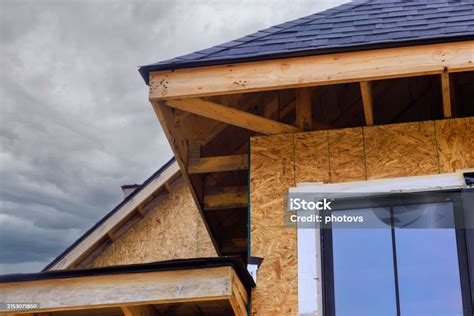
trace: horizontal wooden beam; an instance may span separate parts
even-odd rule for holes
[[[248,169],[248,155],[245,154],[241,155],[220,156],[212,157],[202,157],[195,163],[188,165],[188,173],[192,174],[229,171],[244,170]]]
[[[217,300],[230,300],[238,295],[242,306],[233,308],[245,308],[247,300],[247,293],[235,271],[229,265],[224,267],[148,272],[140,272],[116,275],[117,274],[87,276],[68,278],[57,278],[40,280],[4,283],[0,283],[0,297],[6,302],[32,302],[39,303],[38,309],[15,311],[15,314],[41,313],[59,311],[87,310],[108,307],[119,307],[128,316],[143,315],[142,311],[146,309],[146,305],[167,303],[194,302]],[[10,312],[0,305],[0,314]]]
[[[474,41],[466,41],[373,50],[280,59],[224,65],[152,72],[150,76],[149,98],[154,100],[228,94],[332,84],[434,74],[441,74],[445,69],[449,72],[469,71],[474,69]]]
[[[212,193],[204,194],[204,210],[226,209],[233,208],[247,207],[248,203],[248,191],[247,187],[221,187],[216,189]]]
[[[239,110],[216,103],[197,98],[189,98],[191,99],[178,100],[169,100],[165,103],[170,107],[189,112],[206,117],[229,124],[264,134],[292,133],[300,131],[298,128],[250,113]]]

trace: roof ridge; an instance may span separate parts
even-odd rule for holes
[[[299,23],[293,24],[272,33],[269,33],[238,44],[233,46],[225,47],[221,50],[210,52],[197,59],[202,59],[207,57],[212,54],[235,48],[245,44],[251,43],[252,41],[259,40],[272,35],[278,34],[297,25],[304,25],[315,21],[338,13],[342,10],[350,8],[354,8],[363,5],[371,0],[351,0],[350,2],[344,3],[336,7],[331,8],[299,18],[289,21],[272,26],[258,31],[240,38],[244,38],[275,27],[279,27],[280,25],[289,24],[295,21],[301,20],[313,16],[318,16],[311,20],[306,21]],[[221,45],[230,42],[225,42],[215,46],[219,47]],[[197,53],[203,50],[197,50],[196,53]],[[237,39],[232,41],[237,41]]]

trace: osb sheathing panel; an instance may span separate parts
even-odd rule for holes
[[[259,257],[264,257],[265,259],[278,258],[291,259],[295,257],[296,251],[296,238],[297,234],[296,227],[262,227],[258,228],[254,228],[251,232],[252,239],[251,246],[251,255]]]
[[[473,116],[468,118],[458,119],[452,119],[436,121],[436,130],[440,169],[440,173],[446,173],[453,172],[457,169],[465,169],[474,166],[474,120]]]
[[[250,203],[256,206],[251,213],[250,223],[251,227],[257,222],[259,227],[266,226],[274,227],[283,225],[283,217],[285,208],[284,195],[288,187],[295,185],[294,169],[293,134],[287,134],[264,137],[251,138],[252,149],[251,156],[251,162],[250,185],[251,189],[250,198]]]
[[[255,137],[251,139],[250,164],[250,208],[251,224],[250,239],[252,255],[264,257],[264,261],[257,274],[257,286],[252,292],[252,315],[297,315],[297,242],[295,229],[283,227],[282,214],[285,210],[284,198],[289,188],[300,182],[339,182],[369,179],[433,174],[453,171],[462,168],[474,168],[474,118],[459,119],[358,128],[280,135]]]
[[[294,134],[251,138],[250,165],[250,193],[251,217],[250,222],[252,239],[251,244],[251,255],[260,255],[266,258],[260,268],[258,274],[258,286],[252,293],[252,314],[265,315],[277,315],[294,314],[297,310],[297,280],[296,229],[283,227],[284,222],[285,202],[284,198],[288,188],[295,185],[294,152]]]
[[[362,128],[347,128],[349,129],[332,130],[328,131],[329,137],[329,150],[330,172],[330,182],[335,183],[353,181],[357,181],[366,179],[366,173],[364,151],[364,141]]]
[[[161,200],[142,220],[137,223],[103,252],[91,263],[89,267],[100,267],[113,265],[142,263],[165,260],[217,256],[212,243],[190,193],[180,177],[173,185],[171,193],[164,196]]]
[[[297,258],[291,259],[265,259],[259,269],[257,280],[257,287],[252,290],[252,315],[297,315]]]
[[[365,153],[367,168],[367,179],[414,176],[439,173],[437,156],[435,134],[435,125],[433,121],[406,123],[401,124],[369,127],[364,128]]]
[[[295,174],[296,182],[307,182],[311,181],[316,182],[328,182],[330,178],[329,160],[328,131],[319,131],[317,132],[298,133],[294,135],[295,146]]]

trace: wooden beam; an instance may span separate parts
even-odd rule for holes
[[[293,126],[275,121],[250,113],[242,111],[216,103],[197,98],[190,98],[192,99],[178,100],[179,99],[166,101],[167,106],[189,112],[206,117],[229,124],[264,134],[268,134],[291,133],[300,131],[301,130]]]
[[[198,191],[200,188],[193,186],[190,176],[187,172],[187,165],[188,145],[187,141],[180,132],[176,130],[173,109],[165,104],[164,102],[152,102],[154,111],[159,120],[164,132],[173,151],[178,165],[181,171],[184,180],[189,189],[205,225],[207,232],[208,232],[215,249],[219,255],[220,251],[216,241],[205,218],[201,202],[202,201],[203,193]]]
[[[275,120],[279,121],[280,117],[279,98],[278,93],[275,93],[275,94],[271,100],[265,104],[264,112],[264,116],[269,119]]]
[[[7,302],[19,301],[24,302],[41,302],[40,306],[33,310],[27,310],[15,311],[15,314],[22,314],[61,311],[86,310],[109,307],[119,307],[130,315],[135,315],[138,311],[137,304],[148,305],[165,303],[196,302],[215,300],[229,300],[237,294],[233,291],[233,287],[237,286],[242,289],[243,285],[232,267],[225,266],[221,267],[147,272],[124,273],[119,276],[114,274],[85,276],[81,277],[57,278],[29,281],[1,283],[0,290],[0,297]],[[0,314],[10,312],[0,305]],[[244,291],[243,297],[245,305],[247,295]]]
[[[296,126],[305,131],[310,131],[313,129],[312,122],[312,99],[311,101],[312,89],[310,88],[301,88],[296,90]]]
[[[153,100],[228,94],[290,88],[296,88],[341,83],[436,74],[440,74],[446,69],[450,72],[469,71],[474,69],[474,41],[463,41],[405,47],[380,49],[321,55],[279,59],[214,66],[151,72],[150,77],[150,84],[149,97]]]
[[[442,72],[441,75],[442,96],[443,102],[443,110],[444,118],[451,118],[452,116],[452,112],[451,93],[450,80],[450,76],[448,72]]]
[[[124,315],[125,316],[151,316],[155,315],[155,314],[149,305],[129,306],[124,305],[126,306],[120,306],[121,309]]]
[[[204,157],[199,159],[196,163],[188,165],[188,173],[191,174],[204,173],[229,171],[244,170],[248,169],[248,155],[245,154],[241,155],[222,156],[210,157]]]
[[[248,191],[247,187],[222,187],[216,188],[214,192],[209,193],[204,196],[204,207],[206,210],[223,209],[236,208],[243,207],[247,207],[248,201]]]
[[[365,120],[367,126],[371,126],[374,125],[373,106],[373,100],[372,87],[371,82],[367,81],[361,81],[360,83],[360,87],[362,98],[364,112]]]

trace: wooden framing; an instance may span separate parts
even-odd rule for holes
[[[158,71],[150,73],[150,87],[149,96],[150,100],[157,100],[227,94],[303,87],[350,82],[366,81],[391,78],[415,76],[474,70],[474,41],[465,41],[382,49],[281,59],[216,66],[181,69],[170,71]]]
[[[191,99],[182,100],[176,99],[167,101],[166,104],[170,107],[189,112],[222,122],[240,127],[267,135],[271,134],[288,133],[300,131],[298,128],[250,113],[232,108],[216,103],[197,98],[189,98]]]
[[[147,305],[129,306],[125,305],[127,306],[120,306],[121,309],[124,315],[125,316],[151,316],[155,314],[151,307]]]
[[[312,103],[311,96],[312,90],[309,88],[300,88],[302,89],[297,89],[296,94],[296,124],[300,129],[305,131],[309,131],[313,129],[312,124]]]
[[[131,199],[124,205],[119,208],[116,212],[100,225],[47,270],[56,270],[69,269],[74,267],[80,263],[96,249],[103,249],[102,245],[107,245],[111,243],[107,240],[115,240],[124,230],[119,228],[125,224],[128,219],[136,220],[134,213],[140,214],[139,208],[144,209],[148,198],[165,186],[168,181],[174,180],[179,172],[179,168],[177,162],[173,162],[157,177],[143,189],[132,199]]]
[[[213,192],[205,195],[204,198],[204,207],[206,210],[219,209],[227,209],[232,208],[247,207],[248,201],[248,191],[247,187],[223,187],[217,189]]]
[[[206,157],[200,158],[196,163],[188,164],[188,173],[191,174],[218,172],[240,170],[244,170],[248,169],[248,155],[245,154],[241,155],[220,156],[214,157]]]
[[[371,82],[367,81],[361,81],[360,84],[361,93],[363,105],[365,121],[367,126],[371,126],[374,125],[373,106],[373,98],[372,91]]]
[[[452,111],[451,92],[450,81],[450,77],[449,73],[445,72],[444,71],[441,75],[442,98],[443,100],[443,110],[444,118],[451,118],[452,116]]]
[[[152,102],[153,108],[157,117],[158,118],[169,143],[175,155],[178,166],[182,173],[184,181],[190,190],[193,198],[202,218],[203,218],[206,229],[213,243],[217,253],[219,254],[219,248],[216,241],[204,216],[201,200],[203,193],[202,183],[197,183],[193,184],[189,175],[187,172],[187,156],[189,143],[184,137],[182,132],[179,130],[179,126],[174,125],[175,121],[175,117],[173,111],[173,109],[167,106],[162,102]]]
[[[126,316],[145,315],[141,312],[147,309],[147,305],[153,304],[223,300],[228,300],[236,315],[246,315],[247,297],[247,291],[232,267],[228,266],[217,267],[148,272],[142,272],[87,276],[67,278],[56,278],[40,280],[2,283],[0,287],[0,297],[7,302],[35,302],[40,303],[39,309],[15,311],[15,315],[61,311],[83,310],[110,307],[120,307]],[[12,312],[5,310],[0,310],[0,314],[4,312]]]

